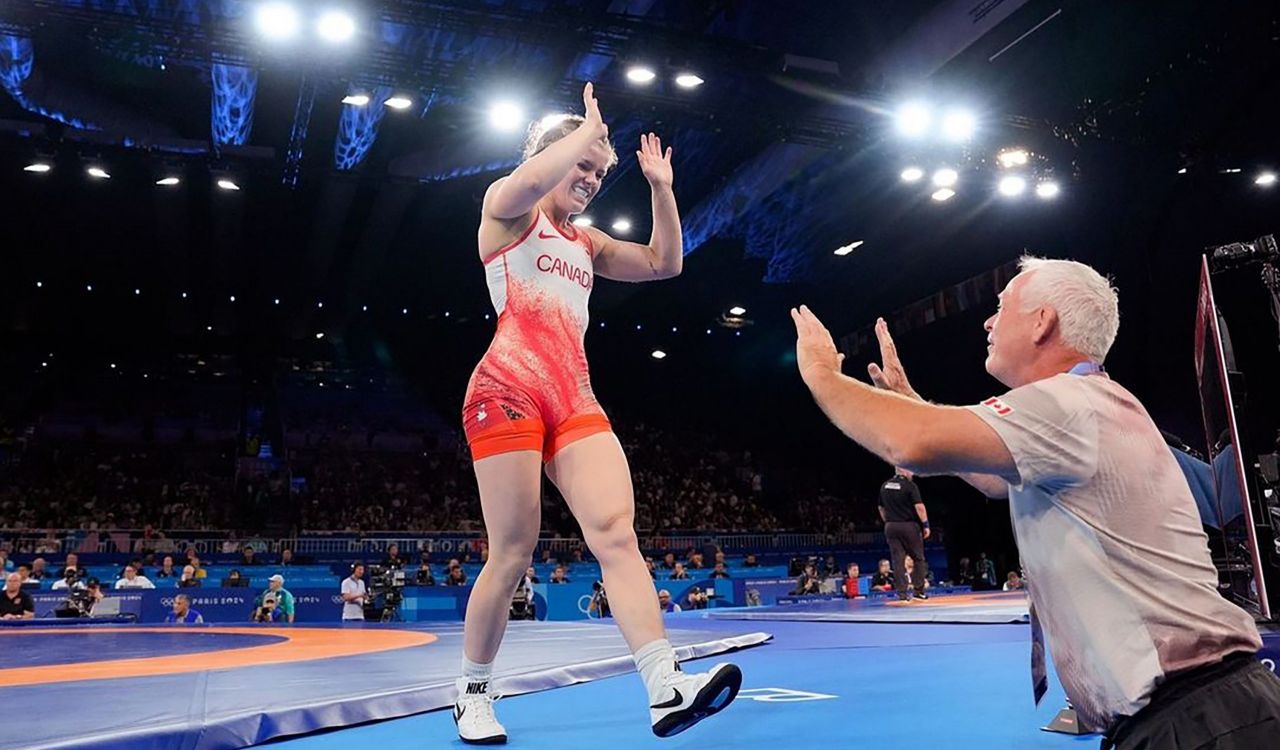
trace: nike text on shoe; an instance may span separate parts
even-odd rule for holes
[[[741,686],[742,674],[739,668],[732,664],[718,664],[708,672],[691,674],[677,671],[670,674],[665,678],[666,700],[651,705],[652,730],[656,736],[668,737],[681,733],[700,721],[720,711],[733,701]]]
[[[506,744],[507,740],[505,728],[498,722],[494,713],[493,703],[500,697],[489,693],[489,683],[468,683],[462,678],[456,682],[458,697],[453,712],[453,716],[460,737],[464,743],[482,745]]]

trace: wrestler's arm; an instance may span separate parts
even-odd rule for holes
[[[668,279],[680,275],[683,263],[683,241],[679,212],[673,190],[672,148],[668,147],[664,150],[657,134],[641,135],[640,148],[636,153],[638,163],[651,189],[653,227],[648,245],[618,240],[595,228],[588,229],[597,250],[594,262],[595,272],[602,277],[614,280],[635,282]]]

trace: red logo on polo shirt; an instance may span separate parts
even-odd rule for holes
[[[992,410],[997,416],[1004,417],[1012,413],[1014,409],[996,397],[992,397],[982,402],[982,405]]]

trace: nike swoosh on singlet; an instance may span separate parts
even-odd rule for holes
[[[675,694],[673,698],[665,702],[651,705],[651,709],[659,709],[672,708],[681,705],[684,700],[682,695],[678,689],[674,688],[672,689]]]
[[[540,230],[538,234],[539,239],[552,239],[557,236],[554,234],[548,233],[544,230]]]

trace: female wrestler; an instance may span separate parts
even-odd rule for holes
[[[672,736],[726,707],[737,694],[742,675],[735,665],[721,664],[702,674],[681,673],[664,629],[655,590],[640,551],[633,526],[634,496],[628,465],[620,444],[591,389],[583,341],[588,322],[588,299],[596,275],[623,282],[673,278],[682,268],[682,234],[672,183],[671,151],[652,133],[642,137],[636,159],[652,190],[653,230],[648,245],[616,240],[597,228],[573,226],[569,219],[589,206],[608,170],[618,162],[590,83],[584,87],[585,117],[572,116],[531,132],[520,167],[489,187],[484,198],[478,240],[491,298],[499,317],[494,340],[472,375],[463,407],[464,427],[472,454],[490,548],[489,560],[476,580],[466,612],[463,665],[454,714],[461,739],[474,744],[504,743],[507,734],[494,715],[489,687],[493,661],[505,630],[512,595],[531,558],[540,530],[540,475],[543,465],[582,528],[586,542],[600,563],[613,615],[628,644],[648,692],[654,734]]]

